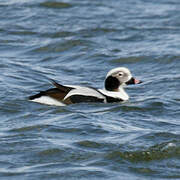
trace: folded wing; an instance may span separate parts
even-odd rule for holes
[[[89,87],[78,87],[72,90],[64,97],[64,101],[69,100],[73,103],[91,102],[106,102],[106,97],[97,90],[93,88]]]
[[[79,103],[86,102],[106,102],[106,97],[100,92],[96,89],[90,87],[72,86],[66,85],[62,85],[58,83],[53,80],[51,80],[52,84],[56,87],[45,91],[41,91],[41,92],[35,95],[29,97],[29,100],[40,103],[52,105],[59,105],[63,103],[64,105],[67,104]]]

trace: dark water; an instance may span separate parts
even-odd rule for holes
[[[91,0],[67,0],[63,1],[17,0],[10,1],[0,0],[0,98],[0,179],[36,180],[63,179],[163,179],[180,179],[180,50],[180,0],[174,0],[125,0],[103,0],[99,1]],[[144,81],[141,85],[128,87],[127,91],[131,98],[129,102],[122,104],[82,104],[60,107],[42,105],[26,101],[28,96],[51,87],[48,78],[54,79],[65,84],[76,84],[92,86],[101,88],[106,74],[110,69],[120,66],[128,67],[136,77]]]

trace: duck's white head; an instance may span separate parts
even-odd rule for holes
[[[105,89],[108,91],[118,91],[118,89],[122,86],[132,84],[138,84],[142,82],[134,78],[133,77],[131,74],[130,70],[124,67],[118,67],[113,69],[108,72],[105,80]]]

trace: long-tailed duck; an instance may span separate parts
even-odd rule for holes
[[[138,80],[133,77],[132,77],[131,73],[128,68],[123,67],[120,67],[113,69],[108,72],[105,81],[105,88],[103,89],[98,89],[90,87],[86,87],[70,85],[63,85],[59,84],[53,80],[52,79],[52,84],[56,87],[45,91],[41,91],[41,92],[35,95],[29,97],[29,100],[36,102],[45,104],[50,105],[55,105],[60,106],[77,103],[83,103],[93,102],[108,103],[119,102],[128,100],[129,98],[128,94],[124,91],[124,86],[127,85],[134,84],[138,84],[142,82]]]

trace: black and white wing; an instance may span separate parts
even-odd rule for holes
[[[106,101],[106,97],[101,93],[97,90],[93,88],[89,87],[84,87],[76,86],[72,86],[75,88],[73,89],[64,97],[64,101],[70,100],[73,103],[94,102],[100,102],[105,103]]]

